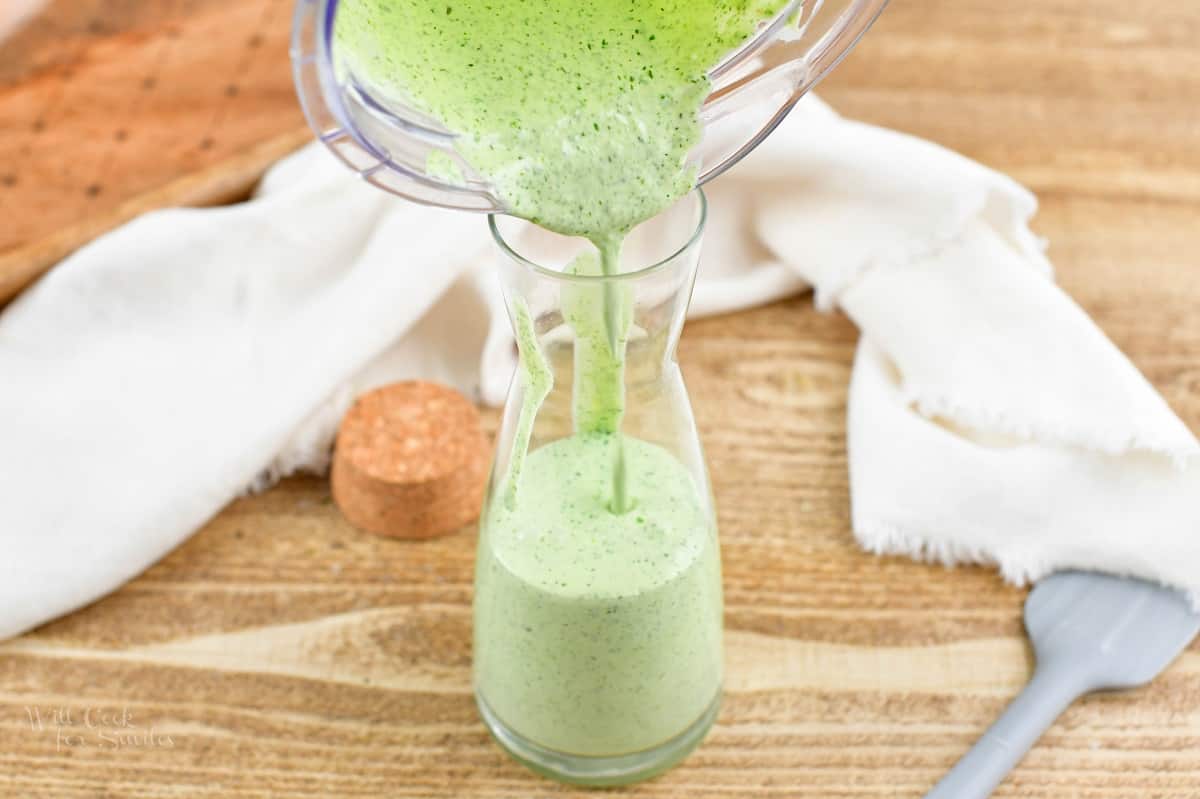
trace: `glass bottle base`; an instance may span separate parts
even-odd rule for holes
[[[543,747],[523,737],[505,725],[492,711],[480,694],[476,691],[476,701],[481,715],[492,736],[513,758],[540,775],[566,783],[584,786],[603,787],[626,785],[658,776],[683,760],[702,741],[718,715],[721,696],[720,692],[701,716],[680,734],[653,748],[614,757],[596,757],[568,754]]]

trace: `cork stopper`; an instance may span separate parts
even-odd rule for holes
[[[331,477],[333,498],[344,515],[356,527],[377,534],[409,539],[428,538],[449,533],[479,517],[488,468],[489,446],[481,427],[478,411],[466,397],[447,387],[423,381],[406,381],[385,386],[361,396],[343,418],[337,438]]]

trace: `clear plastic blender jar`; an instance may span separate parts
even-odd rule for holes
[[[489,181],[467,164],[455,148],[456,134],[432,118],[396,98],[372,91],[349,70],[334,44],[334,24],[340,0],[299,0],[295,13],[291,51],[295,81],[306,117],[319,138],[348,166],[371,183],[387,191],[426,204],[489,213],[506,212],[506,206]],[[792,0],[741,47],[728,55],[708,73],[713,87],[700,112],[705,136],[690,156],[702,184],[723,172],[747,154],[778,125],[798,100],[843,58],[879,15],[888,0]],[[431,175],[430,162],[451,166]]]

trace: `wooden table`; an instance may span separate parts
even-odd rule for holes
[[[584,795],[532,777],[493,746],[476,716],[469,691],[472,530],[430,543],[397,543],[358,533],[338,517],[323,479],[292,479],[264,495],[236,502],[164,561],[102,602],[0,646],[0,795],[18,797],[539,797]],[[843,317],[816,313],[802,297],[759,310],[688,325],[681,350],[719,501],[727,597],[728,694],[717,728],[681,769],[618,795],[634,797],[919,797],[967,747],[1026,679],[1031,663],[1019,620],[1023,594],[981,567],[949,570],[863,554],[850,535],[843,419],[855,330]],[[843,112],[934,139],[1016,175],[1044,201],[1037,228],[1050,238],[1061,281],[1197,430],[1200,419],[1200,7],[1177,0],[899,0],[823,91]],[[1134,693],[1091,698],[1070,709],[996,796],[1005,797],[1200,797],[1200,650],[1195,646],[1152,686]],[[270,103],[287,74],[279,59],[286,13],[271,12],[263,30],[277,57],[256,65],[240,90]],[[137,198],[167,185],[169,154],[150,150],[107,173]],[[251,114],[257,132],[229,147],[231,159],[294,132],[295,117],[269,123]],[[209,0],[191,0],[175,6],[186,39],[191,12],[212,14]],[[34,198],[17,179],[0,192],[14,206]],[[0,167],[48,171],[55,163],[2,162]],[[181,179],[211,166],[196,152]],[[246,0],[238,14],[279,5]],[[218,88],[204,115],[229,98]]]

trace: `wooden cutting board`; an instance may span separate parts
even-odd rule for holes
[[[167,205],[220,203],[243,197],[268,164],[310,139],[292,88],[287,52],[292,2],[285,0],[3,0],[0,4],[0,304],[78,246],[142,212]]]

